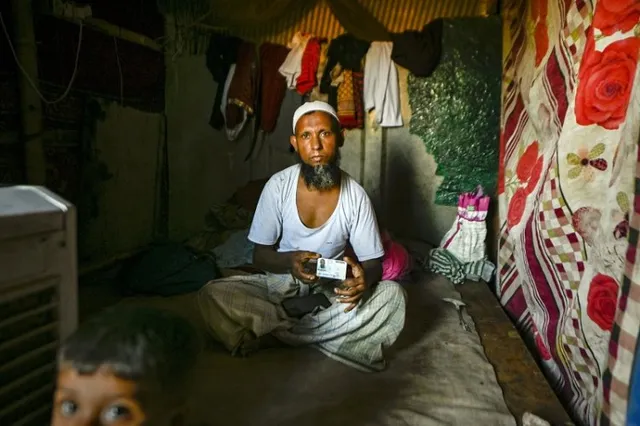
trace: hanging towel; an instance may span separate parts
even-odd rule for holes
[[[320,52],[321,48],[319,39],[314,37],[309,40],[305,48],[301,61],[301,71],[296,83],[296,90],[301,95],[307,95],[317,84],[317,78],[316,74],[320,58]]]
[[[395,65],[391,59],[392,47],[392,42],[372,42],[366,56],[364,75],[364,102],[365,110],[369,111],[375,108],[376,122],[382,127],[399,127],[403,125],[401,114],[401,107],[400,103],[398,75]]]
[[[312,35],[300,32],[296,32],[288,46],[291,49],[285,60],[280,67],[279,71],[285,78],[287,82],[287,87],[290,89],[296,89],[296,85],[297,79],[301,72],[302,58],[307,44]]]
[[[286,58],[289,52],[288,48],[278,44],[264,43],[260,46],[261,92],[260,127],[264,132],[269,133],[273,132],[276,126],[281,107],[286,91],[286,79],[279,73],[278,68]]]
[[[407,69],[416,76],[421,77],[428,77],[436,67],[441,57],[442,45],[443,19],[436,19],[423,27],[422,31],[407,31],[397,34],[392,34],[393,45],[392,56],[392,60],[397,64]]]

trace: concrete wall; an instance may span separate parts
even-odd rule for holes
[[[240,147],[236,144],[231,144],[219,133],[213,130],[208,123],[216,88],[211,76],[205,65],[204,55],[195,57],[179,57],[168,65],[165,96],[168,131],[169,183],[169,234],[172,239],[182,239],[195,232],[202,229],[204,215],[212,203],[221,201],[231,195],[235,187],[235,175],[232,171],[233,160]]]
[[[82,257],[93,263],[108,259],[112,256],[130,252],[149,243],[153,237],[157,162],[163,118],[160,114],[146,113],[130,108],[124,108],[114,103],[108,103],[103,106],[106,116],[104,121],[97,123],[95,147],[99,152],[99,157],[106,165],[112,177],[104,183],[102,195],[98,201],[99,214],[79,237]]]
[[[437,245],[451,226],[456,216],[456,207],[436,205],[434,201],[436,191],[443,178],[436,175],[437,165],[432,155],[428,154],[422,141],[416,136],[410,135],[407,128],[388,130],[385,141],[386,157],[384,163],[384,177],[382,189],[384,202],[381,212],[384,224],[392,231],[403,237],[419,239]]]

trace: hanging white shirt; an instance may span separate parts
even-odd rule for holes
[[[401,113],[401,107],[399,89],[398,73],[395,64],[391,59],[392,47],[392,42],[372,42],[366,56],[364,74],[364,104],[366,112],[375,109],[376,121],[382,127],[401,127],[403,124]]]

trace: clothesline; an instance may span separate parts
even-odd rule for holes
[[[271,133],[275,128],[281,105],[287,90],[294,90],[305,100],[324,100],[336,108],[341,125],[346,129],[363,128],[365,112],[373,110],[379,127],[399,127],[403,125],[401,114],[397,65],[402,66],[418,77],[426,77],[434,70],[439,60],[441,51],[442,20],[435,20],[420,31],[408,31],[392,35],[392,41],[362,41],[349,34],[341,35],[331,41],[302,32],[297,32],[287,46],[263,42],[257,49],[255,44],[230,35],[214,34],[211,38],[207,56],[207,65],[218,87],[210,120],[211,126],[218,130],[224,129],[229,140],[235,140],[252,117],[254,117],[254,142],[258,132]]]

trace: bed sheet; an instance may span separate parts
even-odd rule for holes
[[[493,368],[486,358],[472,319],[465,313],[465,321],[471,325],[471,332],[462,330],[456,309],[442,298],[460,298],[459,293],[446,278],[419,271],[405,286],[409,297],[405,330],[388,353],[389,366],[384,372],[366,374],[343,365],[310,348],[277,348],[261,351],[247,358],[233,358],[218,345],[207,350],[197,366],[197,381],[192,400],[195,417],[208,425],[378,425],[515,425],[516,421],[507,408]],[[124,302],[163,307],[185,314],[200,327],[194,294],[188,294],[176,297],[132,299]]]

